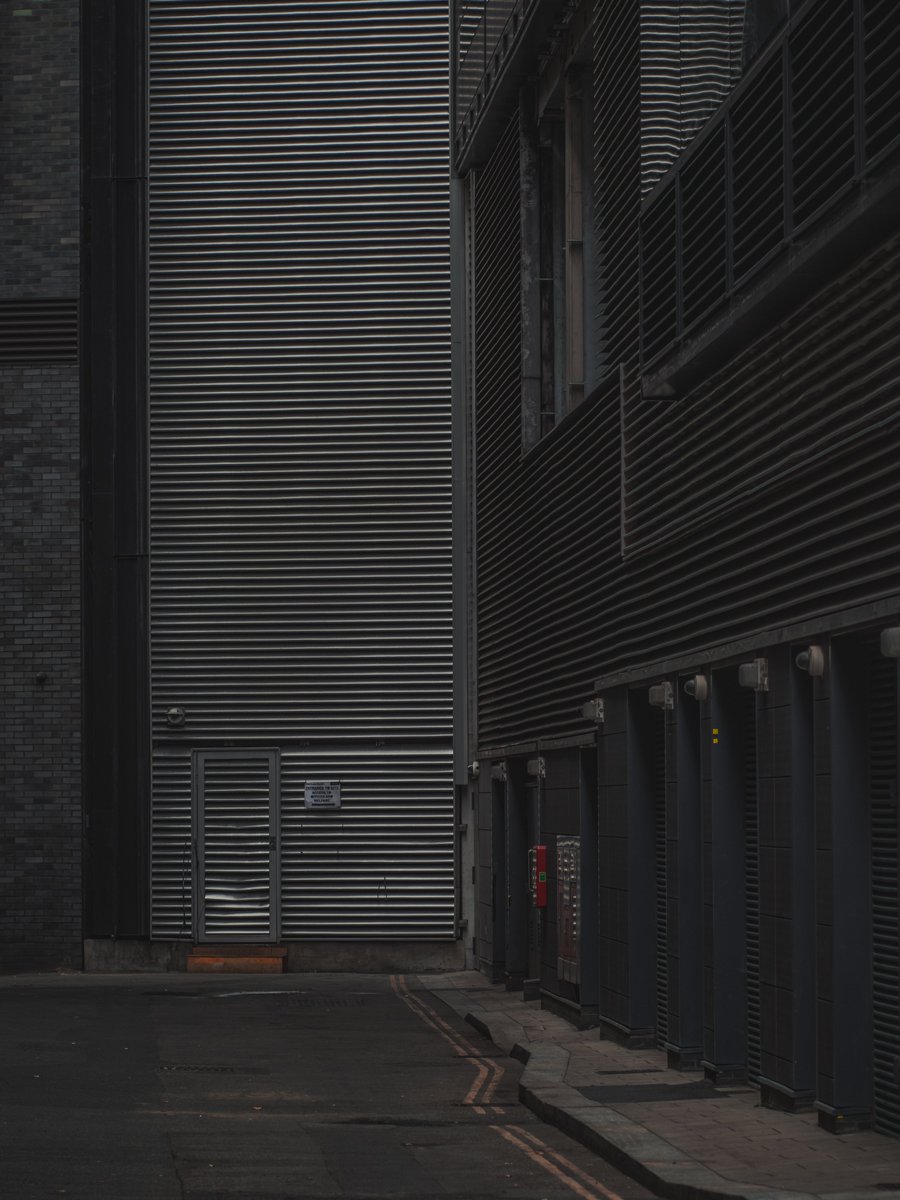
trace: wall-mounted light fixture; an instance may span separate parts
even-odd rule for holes
[[[766,658],[759,657],[747,663],[740,664],[738,671],[738,679],[740,686],[759,692],[768,692],[768,662]]]
[[[893,658],[900,658],[900,625],[883,629],[880,636],[880,647],[881,653],[884,657]]]
[[[492,779],[505,783],[508,778],[507,764],[505,760],[500,761],[492,764],[491,769],[491,775]]]
[[[545,762],[544,757],[540,756],[535,758],[527,760],[526,769],[528,775],[542,779],[545,778]]]
[[[699,674],[685,680],[683,687],[685,694],[699,702],[704,701],[709,697],[709,682],[707,676]]]
[[[184,709],[180,707],[171,707],[166,711],[165,720],[168,727],[173,728],[180,728],[184,726],[186,721],[186,714]]]
[[[478,760],[473,760],[469,765],[469,773],[473,779],[477,779],[479,777],[480,765]]]
[[[674,690],[670,681],[665,681],[661,683],[653,685],[649,688],[648,694],[649,702],[651,706],[665,710],[670,710],[674,708]]]
[[[603,697],[597,696],[588,701],[581,706],[580,711],[583,718],[596,724],[602,724],[605,720],[605,706]]]
[[[795,663],[798,668],[813,677],[822,677],[825,672],[825,653],[822,646],[815,644],[798,653],[795,658]]]

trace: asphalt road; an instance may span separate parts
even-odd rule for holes
[[[0,1195],[11,1200],[255,1200],[264,1198],[387,1197],[547,1200],[642,1200],[650,1194],[517,1104],[516,1085],[521,1069],[426,992],[413,989],[403,977],[360,975],[231,976],[26,977],[0,980]]]

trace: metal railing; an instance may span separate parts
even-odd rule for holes
[[[900,28],[894,0],[812,0],[803,5],[644,203],[641,215],[641,352],[643,369],[656,364],[703,324],[733,294],[852,193],[896,152],[900,139],[900,113],[893,82],[900,67]]]
[[[457,136],[478,116],[479,100],[489,90],[525,10],[530,7],[532,0],[457,0],[453,9],[454,31],[453,56],[455,83],[454,125]]]

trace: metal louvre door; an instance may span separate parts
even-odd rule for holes
[[[200,942],[249,941],[272,941],[277,937],[277,877],[278,779],[277,756],[274,752],[220,751],[194,754],[195,819],[198,833],[196,934]]]
[[[184,848],[191,811],[189,755],[219,747],[279,748],[282,778],[282,820],[289,834],[279,899],[288,937],[374,937],[379,912],[395,937],[455,937],[451,656],[451,528],[448,6],[443,0],[225,0],[150,0],[150,161],[151,621],[154,739],[153,936],[184,937]],[[345,780],[342,812],[302,813],[304,779]]]

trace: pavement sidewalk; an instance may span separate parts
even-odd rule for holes
[[[839,1200],[900,1200],[900,1142],[871,1131],[833,1135],[819,1129],[814,1113],[789,1114],[760,1107],[757,1090],[737,1083],[716,1087],[704,1081],[702,1073],[669,1071],[663,1051],[629,1050],[603,1038],[599,1030],[578,1031],[570,1023],[471,971],[419,977],[422,985],[510,1055],[527,1064],[520,1083],[520,1100],[541,1118],[557,1126],[648,1187],[674,1200],[746,1197],[750,1200],[795,1200],[817,1197]]]

